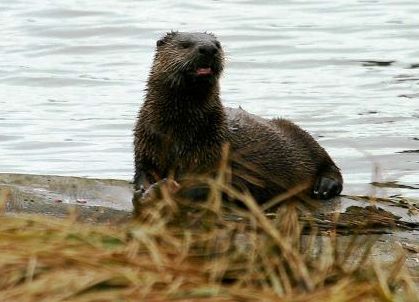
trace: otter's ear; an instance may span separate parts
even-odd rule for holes
[[[174,36],[177,34],[177,31],[170,31],[172,32],[168,32],[163,38],[159,39],[156,43],[157,47],[163,46],[165,44]]]
[[[161,38],[163,39],[159,39],[156,43],[156,46],[159,47],[165,44],[166,43],[165,38]]]

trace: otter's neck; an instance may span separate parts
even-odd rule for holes
[[[223,107],[219,95],[219,88],[218,83],[211,85],[191,86],[183,88],[154,85],[149,83],[144,107],[149,108],[155,113],[155,121],[160,128],[177,129],[182,128],[187,125],[190,132],[193,126],[200,129],[207,124],[212,123],[216,120],[224,132],[225,117]]]

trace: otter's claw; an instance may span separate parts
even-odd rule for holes
[[[326,177],[319,177],[316,182],[314,188],[313,187],[312,197],[316,199],[328,199],[338,195],[342,190],[342,183],[338,182],[337,180]]]
[[[161,191],[164,186],[170,193],[175,193],[179,190],[180,186],[175,180],[165,178],[161,180],[152,184],[146,189],[142,187],[134,192],[132,200],[132,203],[134,207],[134,215],[138,215],[140,211],[141,206],[148,200],[152,200],[163,197]]]

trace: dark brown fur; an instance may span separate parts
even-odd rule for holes
[[[299,185],[307,185],[315,198],[329,198],[339,194],[342,188],[342,178],[339,170],[324,149],[306,132],[291,122],[283,119],[266,120],[240,109],[223,108],[219,94],[219,78],[223,69],[223,52],[219,43],[213,35],[204,33],[182,33],[172,32],[157,42],[157,49],[147,85],[145,101],[140,111],[134,132],[135,162],[135,190],[142,190],[152,184],[170,176],[178,181],[198,175],[214,176],[220,163],[223,144],[230,144],[232,152],[233,184],[249,189],[260,203],[284,191]],[[207,73],[211,69],[211,74],[200,75],[199,72]]]
[[[342,178],[339,170],[325,150],[305,131],[288,120],[280,119],[267,120],[248,113],[241,109],[234,109],[226,108],[230,127],[229,138],[232,147],[234,160],[233,165],[233,173],[236,183],[243,183],[259,201],[265,201],[287,190],[298,186],[307,187],[313,197],[324,199],[332,197],[340,193],[342,186]],[[249,175],[259,180],[259,185],[253,185],[245,179]]]

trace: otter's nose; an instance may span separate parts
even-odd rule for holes
[[[204,55],[208,55],[211,56],[216,54],[218,50],[216,46],[212,44],[205,44],[203,45],[199,45],[198,49],[200,53]]]

